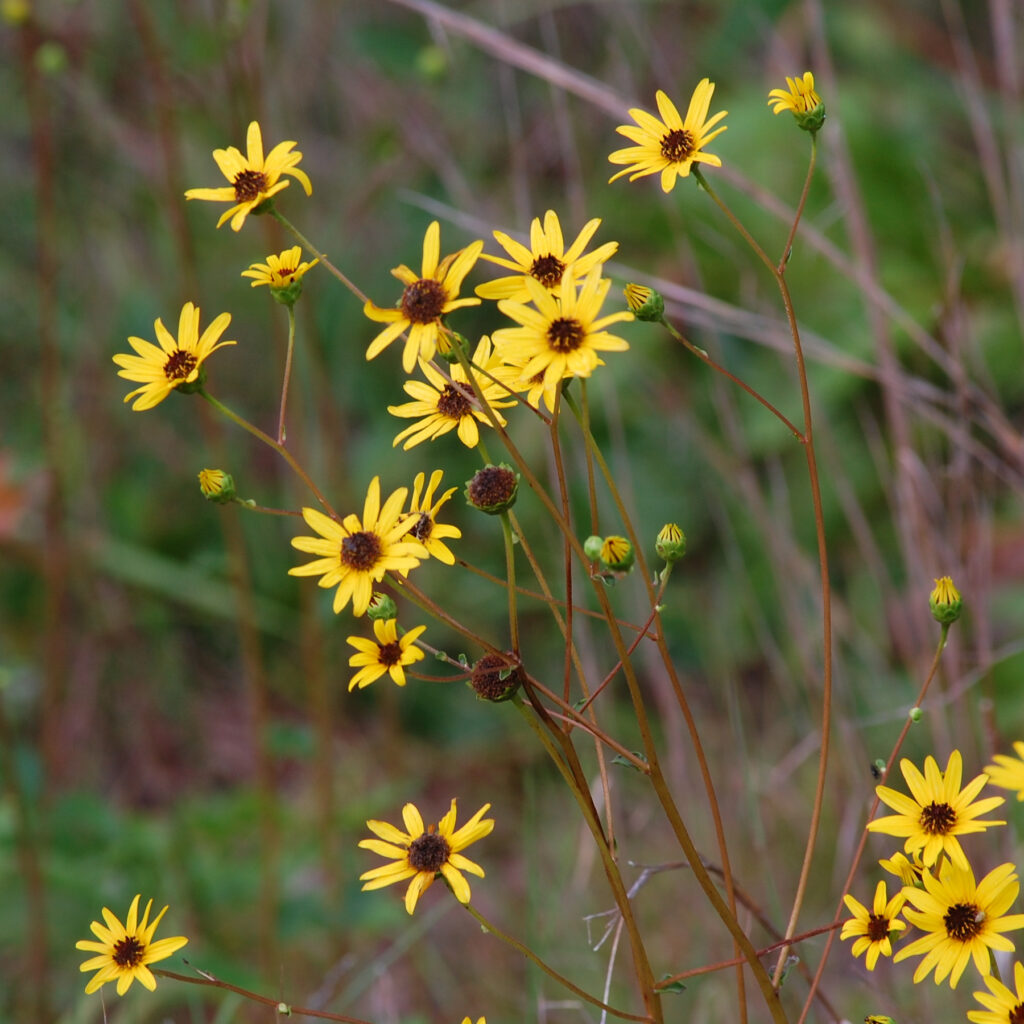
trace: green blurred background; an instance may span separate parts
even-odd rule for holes
[[[953,633],[932,705],[905,750],[913,758],[961,747],[969,775],[1023,734],[1022,344],[1024,228],[1021,8],[1011,2],[476,2],[449,8],[381,0],[6,1],[0,43],[4,247],[0,259],[0,1020],[100,1021],[100,996],[85,997],[74,944],[105,904],[122,917],[136,891],[172,906],[159,934],[191,936],[184,954],[198,968],[287,1001],[388,1022],[598,1019],[477,929],[438,885],[407,919],[398,892],[360,893],[366,817],[395,820],[408,799],[435,821],[456,795],[462,818],[491,801],[498,828],[477,850],[488,877],[472,883],[480,907],[593,992],[601,988],[610,948],[594,950],[611,900],[554,774],[510,708],[481,705],[461,686],[421,682],[348,694],[347,636],[365,629],[331,613],[329,595],[288,575],[298,523],[204,503],[195,473],[217,464],[261,505],[294,508],[310,500],[282,462],[193,399],[173,395],[154,412],[132,413],[110,357],[194,300],[208,319],[228,309],[237,344],[209,362],[213,393],[269,430],[276,418],[285,313],[238,273],[293,243],[269,218],[250,218],[240,233],[213,228],[223,207],[183,201],[186,187],[222,184],[210,151],[244,141],[247,122],[260,120],[266,145],[296,139],[315,193],[288,188],[279,205],[379,305],[398,298],[390,267],[418,264],[425,225],[440,218],[444,253],[499,228],[516,234],[553,207],[570,239],[590,216],[621,249],[607,272],[620,282],[664,279],[674,322],[796,420],[800,406],[784,317],[770,278],[691,180],[664,197],[654,180],[606,185],[626,110],[664,88],[682,107],[701,76],[718,83],[712,108],[730,111],[712,181],[776,259],[806,170],[808,139],[766,107],[767,90],[812,67],[830,115],[789,278],[810,361],[836,601],[837,701],[829,801],[803,925],[830,920],[871,795],[870,760],[887,755],[938,638],[925,600],[934,576],[953,573],[970,609]],[[645,535],[674,519],[687,531],[690,553],[672,582],[666,620],[713,762],[740,882],[778,928],[784,924],[799,863],[819,743],[820,613],[804,454],[774,419],[647,324],[623,328],[633,347],[593,377],[595,428]],[[404,400],[396,350],[367,365],[362,354],[376,331],[356,300],[317,267],[302,299],[288,441],[339,509],[356,510],[374,473],[391,489],[440,465],[459,484],[478,464],[451,436],[404,454],[390,445],[401,424],[385,408]],[[676,870],[652,878],[637,899],[659,970],[674,972],[732,955],[724,932],[708,917],[678,918],[693,899],[690,877]],[[870,978],[837,948],[823,989],[839,1015],[891,1012],[903,1024],[951,1008],[947,992],[908,988],[910,972],[884,964]],[[222,992],[168,982],[106,1001],[117,1021],[264,1021],[271,1015]],[[467,572],[430,564],[416,580],[500,646],[507,642],[500,592]],[[622,859],[652,866],[677,857],[638,778],[614,776]],[[680,720],[655,665],[640,657],[680,801],[700,788]],[[504,567],[494,523],[473,520],[457,495],[447,518],[464,529],[457,554],[495,573]],[[729,977],[706,979],[677,997],[679,1019],[709,1021],[734,1012]],[[559,676],[563,651],[541,608],[524,603],[529,667]],[[1012,828],[972,848],[986,868],[1013,856],[1020,815],[1008,808]],[[559,541],[528,498],[520,513],[558,574]],[[551,475],[542,435],[521,416],[516,435],[545,480]],[[625,618],[644,619],[642,587],[624,580],[613,595]],[[478,308],[454,323],[470,337],[503,326],[494,310]],[[597,679],[613,662],[596,629],[582,634]],[[612,690],[605,712],[628,744],[634,729]],[[610,989],[618,1005],[636,1005],[624,961]],[[709,854],[713,845],[702,801],[693,799],[693,828]],[[427,638],[456,656],[460,641],[432,626]],[[878,876],[870,846],[861,898]],[[813,967],[821,939],[802,948]]]

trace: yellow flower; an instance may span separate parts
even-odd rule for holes
[[[218,504],[227,504],[236,500],[236,490],[234,481],[231,475],[222,470],[206,468],[199,472],[198,477],[201,492],[206,499]]]
[[[713,127],[728,114],[724,110],[707,119],[707,115],[715,86],[704,77],[693,92],[685,119],[681,119],[676,107],[664,92],[659,90],[656,95],[661,121],[640,108],[630,109],[629,114],[637,124],[617,127],[616,131],[637,144],[614,152],[608,158],[611,163],[628,165],[609,179],[609,183],[629,173],[629,181],[660,172],[662,190],[667,193],[674,187],[677,176],[688,176],[693,162],[703,162],[716,167],[721,166],[720,158],[704,151],[704,147],[727,127]]]
[[[394,438],[393,447],[404,441],[403,448],[407,450],[426,440],[432,440],[456,428],[460,441],[468,447],[475,447],[479,441],[478,422],[490,426],[491,420],[479,404],[462,364],[450,364],[447,377],[435,366],[421,359],[419,365],[428,383],[409,379],[403,388],[415,401],[387,408],[390,414],[403,418],[419,418],[417,422],[403,429]],[[482,374],[473,374],[490,409],[495,410],[515,404],[514,399],[507,398],[508,391]],[[501,358],[492,353],[491,340],[485,335],[480,341],[472,359],[473,365],[491,375],[501,366]],[[495,413],[498,422],[503,426],[506,422],[500,413]]]
[[[873,970],[880,955],[888,957],[892,955],[890,933],[905,930],[906,924],[897,917],[905,902],[905,897],[899,891],[888,900],[886,890],[886,884],[884,880],[877,883],[872,907],[870,911],[849,894],[843,896],[844,901],[854,917],[844,923],[840,939],[857,938],[850,951],[855,958],[866,951],[865,964],[868,970]]]
[[[631,311],[621,311],[599,318],[599,313],[611,283],[600,276],[601,268],[595,267],[588,274],[579,292],[570,277],[564,277],[557,297],[550,294],[536,281],[528,278],[525,282],[536,308],[508,300],[498,301],[499,309],[521,326],[494,331],[495,347],[504,361],[521,367],[520,384],[528,382],[536,375],[543,374],[543,389],[554,389],[565,376],[589,377],[600,361],[598,352],[627,350],[629,346],[625,340],[607,333],[604,329],[614,323],[634,320]]]
[[[903,913],[908,922],[927,934],[899,950],[894,957],[894,963],[915,955],[925,954],[914,975],[913,982],[918,983],[935,969],[935,984],[940,984],[949,974],[951,987],[955,988],[967,964],[972,958],[979,973],[985,977],[991,972],[990,950],[1013,951],[1013,942],[1001,933],[1024,927],[1024,914],[1004,916],[1018,895],[1020,885],[1012,863],[1006,863],[995,868],[977,884],[970,868],[961,869],[951,861],[945,861],[937,878],[927,870],[923,876],[924,889],[904,887],[903,894],[916,910],[906,907]]]
[[[941,624],[948,626],[959,618],[962,610],[962,599],[950,576],[944,576],[934,580],[935,586],[929,597],[929,605],[934,619]]]
[[[350,681],[348,689],[365,688],[387,672],[395,684],[403,687],[406,683],[404,667],[424,658],[424,653],[420,648],[413,646],[414,642],[425,630],[426,626],[417,626],[398,637],[396,619],[374,619],[373,626],[376,641],[354,636],[347,637],[347,642],[358,650],[349,659],[348,666],[361,668]]]
[[[974,1024],[1019,1024],[1024,1017],[1024,966],[1019,962],[1014,962],[1014,979],[1015,991],[1011,990],[996,978],[990,975],[983,978],[990,992],[977,992],[973,993],[975,999],[988,1009],[968,1011],[967,1018]]]
[[[985,774],[978,775],[961,790],[962,760],[959,750],[954,750],[950,755],[945,772],[940,772],[935,759],[929,755],[926,759],[924,776],[908,759],[901,760],[901,769],[913,798],[884,786],[875,787],[879,798],[898,813],[868,823],[867,829],[905,838],[904,851],[911,854],[919,850],[924,867],[932,867],[943,850],[962,870],[968,869],[968,862],[956,836],[984,831],[988,826],[1006,824],[1002,821],[978,821],[978,817],[1005,802],[1002,797],[992,797],[973,803],[989,779]]]
[[[159,318],[153,323],[159,347],[135,336],[127,338],[136,355],[120,354],[113,356],[114,363],[121,367],[118,376],[144,385],[126,395],[124,402],[136,399],[132,407],[133,411],[143,411],[158,405],[173,389],[196,390],[189,386],[201,382],[202,363],[219,347],[236,344],[234,340],[218,341],[232,320],[230,314],[222,313],[199,335],[200,310],[190,301],[183,306],[180,316],[177,340],[170,334]]]
[[[773,89],[769,94],[768,104],[773,107],[773,113],[777,115],[782,112],[788,110],[795,115],[809,113],[823,102],[814,87],[814,78],[812,72],[806,71],[802,77],[797,79],[786,77],[787,89]]]
[[[879,860],[879,864],[889,873],[899,878],[904,886],[918,884],[925,869],[918,850],[913,853],[913,860],[908,859],[904,854],[897,852],[891,858]]]
[[[285,288],[300,280],[306,272],[319,262],[319,258],[306,262],[301,262],[302,249],[297,245],[278,254],[269,254],[265,264],[254,263],[246,270],[241,272],[241,276],[253,278],[251,288],[263,285],[279,288]]]
[[[248,214],[254,212],[260,204],[290,185],[290,181],[280,180],[282,175],[290,175],[299,181],[308,196],[313,190],[307,175],[296,166],[302,160],[302,152],[292,151],[297,142],[289,141],[278,143],[264,159],[262,137],[259,122],[251,121],[247,133],[247,157],[235,147],[214,150],[212,155],[220,170],[231,184],[225,187],[188,189],[185,194],[186,199],[194,199],[235,203],[218,219],[217,228],[230,218],[232,230],[240,231]]]
[[[442,317],[457,308],[480,304],[480,298],[457,298],[461,284],[478,259],[483,247],[482,239],[475,241],[463,249],[440,260],[440,231],[438,221],[429,224],[424,238],[421,274],[417,275],[404,264],[391,271],[405,286],[397,308],[381,308],[368,301],[364,307],[364,313],[370,320],[389,324],[372,341],[366,353],[367,360],[373,359],[404,331],[409,331],[403,352],[403,368],[406,373],[411,373],[418,357],[430,361],[438,347]]]
[[[1024,741],[1015,741],[1013,745],[1017,758],[1002,754],[993,755],[994,764],[986,766],[985,771],[989,777],[990,782],[997,787],[1015,791],[1017,801],[1024,801]]]
[[[101,910],[105,925],[95,920],[89,927],[99,941],[81,940],[76,943],[77,949],[98,954],[80,965],[81,972],[97,971],[84,990],[89,995],[108,982],[117,980],[117,994],[122,996],[136,979],[149,990],[156,990],[156,979],[147,965],[167,958],[187,943],[189,939],[181,936],[152,941],[155,930],[169,907],[164,907],[151,923],[149,917],[153,901],[149,900],[140,922],[138,916],[139,894],[131,902],[125,925],[106,907]]]
[[[485,299],[509,299],[519,302],[530,302],[530,294],[525,285],[525,278],[532,277],[552,293],[558,290],[564,275],[568,273],[574,281],[583,277],[595,266],[602,264],[618,250],[618,242],[608,242],[588,254],[582,254],[601,222],[598,218],[589,220],[567,251],[564,247],[564,241],[558,217],[554,211],[547,210],[542,228],[540,218],[535,218],[531,224],[529,249],[503,232],[493,231],[495,237],[512,259],[481,254],[483,259],[516,272],[514,276],[503,277],[476,287],[476,294]]]
[[[364,891],[377,889],[412,878],[405,895],[405,905],[408,913],[413,914],[418,900],[439,874],[445,878],[459,902],[469,904],[471,897],[470,887],[462,871],[484,878],[484,871],[480,866],[462,855],[461,851],[493,830],[495,820],[482,818],[491,806],[485,803],[461,829],[455,830],[456,802],[453,798],[449,811],[436,826],[425,827],[420,812],[413,804],[407,803],[403,808],[404,832],[386,822],[370,819],[366,825],[379,838],[361,840],[357,845],[394,861],[363,873],[360,877]]]
[[[321,536],[315,537],[299,536],[291,540],[292,546],[301,551],[320,556],[315,561],[290,569],[288,574],[298,576],[319,576],[318,585],[327,588],[337,585],[332,610],[337,614],[351,601],[355,616],[363,615],[371,599],[374,582],[379,582],[387,572],[406,573],[426,557],[426,551],[418,541],[405,538],[415,523],[401,516],[401,510],[408,492],[404,487],[393,492],[381,508],[379,477],[374,477],[367,492],[362,519],[352,513],[340,523],[313,508],[303,508],[303,516],[307,524]]]
[[[471,1018],[467,1016],[463,1020],[462,1024],[473,1024]],[[477,1024],[486,1024],[486,1021],[484,1017],[478,1018]]]
[[[438,469],[432,473],[429,483],[424,493],[425,474],[421,472],[415,477],[409,512],[405,514],[416,520],[409,534],[423,544],[429,555],[448,565],[455,564],[455,557],[443,542],[444,538],[458,538],[462,536],[460,529],[452,525],[436,523],[436,517],[440,509],[450,498],[458,488],[454,486],[445,491],[435,503],[434,495],[443,477],[443,470]]]

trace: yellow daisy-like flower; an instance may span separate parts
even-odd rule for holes
[[[266,263],[254,263],[246,270],[241,272],[241,276],[252,278],[252,287],[263,285],[279,288],[285,288],[300,280],[308,271],[319,262],[319,258],[305,262],[301,262],[302,252],[301,246],[297,245],[278,254],[268,254]]]
[[[1017,801],[1024,801],[1024,741],[1015,741],[1013,745],[1017,758],[1002,754],[993,755],[994,764],[986,766],[985,771],[991,783],[1000,788],[1015,791]]]
[[[489,300],[508,299],[519,302],[529,302],[531,297],[525,285],[525,278],[532,277],[552,293],[557,291],[566,272],[575,280],[585,277],[592,267],[605,263],[617,250],[618,242],[608,242],[585,256],[584,251],[602,221],[597,218],[588,221],[568,250],[565,249],[561,227],[556,213],[550,209],[545,213],[543,228],[539,217],[531,222],[529,249],[500,230],[492,233],[512,259],[481,254],[483,259],[516,272],[513,276],[503,277],[476,287],[476,295]]]
[[[397,686],[406,686],[404,667],[423,659],[425,653],[419,648],[412,645],[425,630],[426,626],[418,626],[406,632],[399,638],[397,634],[397,621],[392,619],[374,619],[373,626],[376,641],[354,636],[347,637],[347,643],[356,648],[357,653],[350,656],[348,665],[360,669],[349,682],[349,692],[356,688],[365,688],[387,672]]]
[[[432,473],[429,483],[424,492],[425,475],[422,471],[415,477],[409,512],[405,514],[416,519],[409,535],[423,544],[429,555],[448,565],[454,565],[455,556],[442,541],[447,538],[458,538],[462,536],[461,531],[458,527],[447,524],[439,524],[436,520],[439,510],[458,489],[454,486],[446,490],[435,503],[434,495],[443,477],[443,470],[438,469]]]
[[[903,913],[908,922],[927,934],[899,950],[894,957],[894,962],[925,953],[912,978],[916,984],[935,969],[935,984],[941,984],[949,974],[951,988],[955,988],[967,964],[972,958],[979,973],[984,977],[991,973],[990,951],[1013,951],[1013,942],[1002,933],[1024,927],[1024,914],[1004,916],[1017,897],[1020,886],[1013,864],[1005,863],[996,868],[977,883],[970,868],[962,869],[951,861],[945,861],[937,878],[927,870],[923,876],[924,889],[904,886],[903,895],[915,909],[905,908]]]
[[[768,104],[773,107],[773,113],[777,115],[782,112],[788,110],[795,115],[809,113],[822,103],[821,98],[816,92],[814,86],[814,78],[812,72],[806,71],[802,77],[797,79],[786,77],[787,89],[774,89],[770,91]]]
[[[426,557],[426,551],[418,541],[406,537],[415,523],[400,513],[409,490],[403,487],[392,493],[381,508],[379,477],[374,477],[367,492],[362,519],[352,513],[339,523],[313,508],[303,508],[302,513],[307,524],[321,536],[315,537],[299,536],[291,540],[292,546],[301,551],[320,556],[316,560],[289,570],[291,576],[319,576],[318,585],[327,588],[337,585],[332,610],[337,614],[351,601],[355,616],[364,614],[372,596],[374,582],[379,582],[387,572],[406,573]]]
[[[962,761],[960,751],[954,750],[950,755],[945,772],[940,772],[934,757],[926,757],[924,775],[907,759],[901,759],[901,770],[911,792],[911,797],[884,786],[875,787],[879,798],[898,813],[868,823],[868,830],[905,838],[904,851],[909,854],[920,851],[923,864],[931,868],[943,851],[962,869],[967,869],[968,862],[956,836],[985,831],[988,826],[1006,824],[1002,821],[979,821],[979,816],[1006,802],[1002,797],[993,797],[973,802],[989,779],[983,772],[961,789]]]
[[[290,175],[299,181],[308,196],[312,193],[311,183],[306,173],[296,167],[302,158],[302,152],[292,151],[297,142],[287,141],[277,144],[264,159],[262,135],[258,122],[253,121],[248,125],[246,157],[235,147],[214,150],[212,155],[220,170],[231,184],[225,187],[188,189],[185,193],[186,199],[194,199],[235,203],[218,219],[217,228],[230,218],[232,231],[239,231],[248,215],[262,203],[290,185],[290,181],[281,179],[282,175]]]
[[[629,114],[637,124],[617,127],[616,131],[638,145],[611,152],[608,159],[611,163],[628,165],[609,179],[609,183],[629,173],[629,181],[660,172],[662,189],[666,194],[672,190],[678,176],[687,177],[694,162],[706,163],[711,166],[721,166],[720,158],[703,150],[706,145],[726,129],[725,125],[714,128],[727,114],[724,110],[708,119],[707,115],[715,86],[704,77],[693,92],[685,119],[681,119],[676,107],[664,92],[659,90],[655,96],[662,121],[640,108],[630,109]]]
[[[217,348],[236,344],[234,340],[218,341],[232,320],[230,314],[222,313],[199,335],[200,309],[189,301],[183,307],[180,315],[177,339],[171,335],[159,318],[153,323],[159,347],[134,335],[127,340],[137,354],[117,354],[111,358],[120,368],[118,376],[144,385],[125,395],[125,403],[135,399],[132,410],[142,411],[155,407],[175,389],[195,390],[189,386],[199,382],[203,363]]]
[[[521,326],[494,331],[495,347],[504,361],[522,367],[520,378],[522,384],[543,373],[544,389],[554,389],[565,376],[589,377],[600,361],[599,351],[625,351],[630,347],[625,340],[607,333],[604,329],[614,323],[634,320],[631,311],[620,311],[601,318],[599,314],[611,282],[601,278],[601,267],[595,267],[588,273],[579,292],[570,276],[563,277],[558,296],[553,296],[532,278],[525,281],[535,308],[508,300],[498,301],[499,309]]]
[[[480,304],[480,298],[457,298],[462,282],[477,261],[483,248],[483,240],[478,240],[439,261],[440,247],[440,230],[438,221],[429,224],[424,238],[421,274],[417,275],[404,264],[390,271],[406,286],[396,308],[381,308],[370,302],[365,303],[364,313],[370,320],[389,324],[372,341],[366,353],[367,360],[373,359],[404,331],[409,331],[403,352],[403,368],[406,373],[411,373],[418,357],[429,361],[436,352],[442,327],[442,317],[458,308]]]
[[[851,951],[854,958],[866,951],[865,964],[868,970],[874,970],[879,956],[892,956],[891,933],[902,931],[906,928],[906,923],[897,917],[905,902],[905,896],[898,891],[890,900],[887,896],[885,880],[877,882],[871,911],[849,894],[844,895],[844,901],[854,917],[844,923],[841,933],[841,939],[855,938]]]
[[[967,1018],[975,1024],[1020,1024],[1024,1019],[1024,966],[1019,961],[1014,963],[1014,979],[1015,991],[1011,990],[996,978],[990,975],[983,979],[990,992],[977,992],[973,993],[975,999],[988,1009],[968,1011]]]
[[[99,941],[81,940],[76,943],[77,949],[98,954],[80,965],[81,972],[97,971],[85,988],[86,994],[91,994],[108,982],[117,980],[117,994],[122,996],[136,979],[149,990],[155,990],[157,981],[147,965],[167,958],[187,943],[189,939],[181,936],[152,941],[155,930],[169,907],[165,907],[150,923],[149,917],[153,901],[149,900],[140,922],[137,915],[141,895],[137,894],[130,905],[125,925],[105,906],[102,910],[105,925],[97,921],[91,922],[90,929]]]
[[[469,904],[471,897],[470,887],[462,871],[484,878],[482,867],[460,854],[466,847],[491,833],[495,820],[482,817],[491,807],[487,803],[465,824],[456,831],[456,800],[452,799],[449,811],[436,826],[425,827],[421,814],[411,802],[403,807],[404,832],[386,822],[370,819],[366,825],[379,838],[361,840],[357,845],[394,861],[363,873],[360,877],[364,891],[377,889],[412,878],[404,897],[407,913],[413,914],[419,898],[440,874],[445,878],[459,902]]]
[[[915,851],[912,860],[907,858],[904,854],[897,852],[891,858],[879,860],[880,866],[891,874],[899,878],[904,886],[919,884],[925,869],[921,859],[919,851]]]
[[[461,364],[450,364],[447,378],[433,365],[421,359],[420,368],[429,383],[409,379],[403,388],[415,401],[387,408],[390,414],[403,418],[419,418],[417,422],[400,431],[393,440],[393,447],[403,442],[406,451],[425,440],[432,440],[456,429],[460,441],[468,447],[475,447],[479,441],[478,422],[490,426],[489,416],[479,405],[475,393]],[[480,374],[473,374],[488,405],[493,411],[515,404],[501,385]],[[491,374],[501,367],[501,358],[493,353],[490,338],[483,336],[472,358],[473,365]],[[506,420],[496,411],[497,421],[504,427]]]

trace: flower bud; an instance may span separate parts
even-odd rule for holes
[[[630,283],[625,287],[624,292],[627,303],[637,320],[653,322],[660,322],[664,315],[664,300],[662,295],[656,291],[646,286]]]
[[[962,608],[962,600],[950,576],[944,576],[935,580],[935,587],[929,598],[929,604],[933,618],[942,625],[949,625],[956,621],[960,616]]]
[[[613,535],[604,539],[600,549],[600,559],[607,568],[617,572],[628,572],[632,567],[635,560],[635,553],[632,543],[626,538],[621,536]]]
[[[397,617],[397,607],[393,598],[386,593],[373,591],[367,610],[367,615],[370,620],[389,620]]]
[[[674,563],[684,556],[686,549],[686,536],[676,523],[666,523],[659,532],[656,539],[656,551],[659,557],[670,564]]]
[[[583,542],[583,549],[586,557],[595,562],[601,558],[601,552],[604,540],[601,536],[591,535]]]
[[[912,723],[918,723],[924,715],[921,708],[917,706],[910,708],[908,715]]]
[[[486,654],[473,667],[470,684],[479,699],[497,703],[506,701],[512,698],[520,686],[522,679],[521,668],[510,658],[493,654]]]
[[[470,357],[471,347],[468,339],[459,333],[449,329],[443,329],[438,332],[437,354],[449,364],[459,363],[459,355],[460,351],[468,360]]]
[[[219,469],[203,469],[198,475],[200,490],[206,499],[219,504],[227,504],[236,500],[235,484],[231,475]]]
[[[465,495],[470,505],[487,514],[496,515],[508,510],[515,504],[520,476],[505,464],[487,466],[477,471],[466,485]]]

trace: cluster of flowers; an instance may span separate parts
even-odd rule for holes
[[[878,882],[870,909],[848,894],[843,898],[854,916],[843,924],[842,939],[853,938],[852,955],[865,954],[865,966],[872,971],[881,955],[899,961],[924,954],[912,978],[916,984],[933,972],[936,985],[947,979],[954,989],[971,961],[989,989],[973,995],[987,1009],[968,1012],[968,1019],[976,1024],[1006,1024],[1017,1021],[1024,1001],[1024,964],[1014,963],[1014,992],[993,975],[992,952],[1013,953],[1015,946],[1005,933],[1024,928],[1024,914],[1007,914],[1021,888],[1013,863],[999,864],[978,882],[958,838],[1006,823],[981,817],[1005,802],[999,795],[978,799],[988,783],[1017,792],[1017,800],[1024,800],[1024,741],[1013,744],[1018,756],[996,755],[995,762],[962,787],[962,757],[959,749],[951,752],[944,772],[931,755],[925,759],[923,774],[910,760],[903,759],[900,766],[910,795],[882,785],[877,787],[878,798],[897,813],[869,822],[868,830],[904,838],[904,850],[878,863],[901,881],[901,887],[890,899],[885,880]],[[893,940],[905,933],[909,924],[923,934],[893,952]]]

